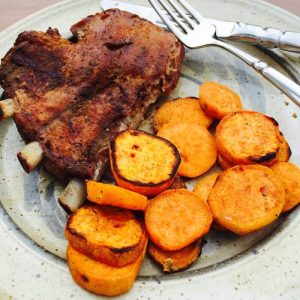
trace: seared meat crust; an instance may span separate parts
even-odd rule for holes
[[[58,31],[50,28],[46,33],[33,31],[21,33],[13,46],[3,59],[0,69],[0,83],[5,90],[6,96],[14,99],[16,110],[14,119],[20,133],[26,142],[38,141],[45,152],[44,167],[61,178],[76,176],[87,178],[98,178],[104,170],[107,160],[107,149],[109,140],[113,138],[123,125],[134,128],[138,127],[148,106],[161,95],[170,92],[176,85],[180,75],[180,67],[184,54],[183,47],[174,35],[133,14],[114,9],[85,18],[71,27],[74,38],[70,41],[61,37]]]

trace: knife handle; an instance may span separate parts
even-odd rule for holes
[[[254,69],[261,74],[284,93],[300,108],[300,85],[299,85],[275,69],[271,67],[266,63],[251,55],[232,45],[219,40],[214,39],[212,42],[212,45],[218,46],[230,52],[235,55],[241,59]]]
[[[288,51],[300,53],[300,33],[294,32],[283,32],[279,29],[268,27],[270,28],[262,28],[258,26],[237,22],[237,26],[235,26],[231,35],[223,38],[230,40],[244,42],[248,43],[257,44],[267,48],[277,48]]]

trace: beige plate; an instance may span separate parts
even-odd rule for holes
[[[16,153],[24,145],[11,119],[0,124],[0,240],[0,299],[40,299],[91,299],[97,297],[86,292],[73,283],[64,260],[66,243],[63,233],[66,217],[65,213],[57,204],[57,198],[63,188],[52,177],[40,170],[28,175],[23,172],[16,158]],[[168,276],[163,274],[150,260],[146,259],[139,277],[132,290],[121,298],[124,299],[249,299],[273,299],[281,296],[286,299],[297,299],[300,294],[300,218],[300,208],[295,210],[283,220],[282,219],[261,231],[244,237],[238,237],[232,234],[212,232],[207,236],[202,256],[189,270]],[[300,112],[297,107],[265,80],[238,59],[220,49],[214,48],[206,48],[187,52],[178,86],[169,98],[181,96],[197,96],[198,86],[202,81],[213,80],[226,84],[241,95],[245,107],[262,112],[274,117],[279,123],[291,146],[293,152],[292,161],[300,166]],[[226,20],[237,20],[260,25],[278,27],[284,30],[300,31],[300,23],[298,18],[284,11],[259,1],[226,0],[190,1],[194,6],[198,7],[203,15]],[[99,11],[99,3],[95,0],[83,0],[79,1],[65,1],[37,13],[7,29],[0,34],[0,56],[2,57],[12,45],[18,33],[28,29],[45,30],[50,26],[58,28],[62,34],[69,35],[69,26],[82,18]],[[237,45],[266,61],[283,72],[284,67],[290,76],[297,80],[300,64],[298,56],[277,51],[264,53],[255,47]],[[147,5],[147,1],[128,1],[136,4]],[[143,128],[149,128],[149,122],[144,122]],[[293,113],[298,114],[298,118],[291,117]]]

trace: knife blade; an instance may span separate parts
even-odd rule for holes
[[[268,48],[278,48],[282,50],[300,53],[300,33],[294,32],[282,32],[281,30],[274,28],[263,28],[259,26],[238,22],[232,22],[217,20],[209,18],[204,19],[216,27],[216,36],[222,40],[228,40],[259,45]],[[102,0],[100,3],[101,7],[105,10],[113,8],[118,8],[138,15],[148,20],[161,27],[166,28],[164,23],[156,13],[154,9],[150,7],[141,6],[113,0]]]

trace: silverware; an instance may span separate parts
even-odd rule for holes
[[[282,50],[300,53],[300,33],[294,32],[282,32],[281,30],[274,28],[263,28],[259,26],[238,22],[231,22],[221,21],[209,18],[205,20],[216,27],[216,35],[219,39],[260,45],[267,48],[278,48]],[[147,19],[160,26],[165,26],[162,21],[152,8],[145,7],[112,0],[101,0],[101,7],[106,10],[112,8],[119,8],[136,14]]]
[[[264,62],[253,56],[235,47],[216,38],[216,28],[205,19],[189,4],[184,0],[148,0],[152,6],[167,26],[178,38],[185,46],[192,49],[210,46],[217,46],[227,50],[241,59],[260,73],[289,97],[296,104],[300,107],[300,86]]]

